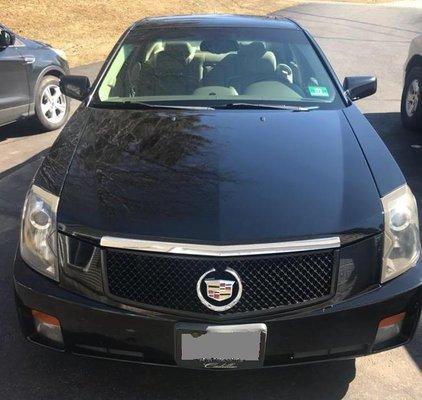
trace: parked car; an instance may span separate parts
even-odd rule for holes
[[[403,125],[410,130],[422,131],[422,50],[422,34],[414,39],[411,43],[407,60],[405,64],[405,73],[404,86],[401,103],[401,114]]]
[[[69,113],[69,104],[59,87],[59,81],[62,76],[69,73],[69,69],[64,52],[53,48],[49,45],[36,41],[24,38],[15,34],[4,26],[0,24],[0,126],[10,123],[22,118],[33,116],[34,122],[48,130],[54,130],[65,124]]]
[[[19,250],[13,267],[18,314],[24,336],[32,342],[81,355],[192,368],[254,368],[362,356],[401,345],[412,339],[421,310],[422,276],[417,203],[400,170],[375,130],[352,102],[376,92],[375,77],[348,77],[342,86],[312,36],[291,20],[271,17],[219,16],[156,17],[137,22],[124,33],[93,85],[83,76],[64,76],[61,81],[62,92],[83,102],[57,139],[36,174],[25,201]]]

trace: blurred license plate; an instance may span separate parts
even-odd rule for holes
[[[179,365],[192,368],[255,368],[263,365],[267,329],[265,324],[225,325],[217,326],[198,324],[186,324],[182,323],[176,325],[176,350],[175,348],[176,360]]]

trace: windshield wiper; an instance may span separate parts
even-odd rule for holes
[[[144,109],[164,109],[185,110],[213,110],[215,109],[211,107],[197,106],[185,106],[169,105],[155,104],[140,102],[136,102],[126,101],[122,103],[112,103],[115,104],[121,104],[135,108]]]
[[[315,110],[319,108],[318,106],[305,107],[301,106],[279,105],[267,104],[245,103],[229,103],[215,108],[232,109],[270,109],[287,110],[299,112],[304,111],[308,111]]]

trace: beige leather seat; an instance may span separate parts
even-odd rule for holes
[[[213,38],[215,39],[201,41],[200,48],[197,52],[196,50],[195,56],[199,61],[202,68],[202,77],[206,76],[208,72],[212,71],[227,55],[232,54],[237,54],[239,46],[237,41],[223,38]]]
[[[212,86],[233,86],[239,93],[243,93],[246,87],[252,83],[264,80],[276,80],[276,59],[274,54],[266,49],[262,42],[252,42],[252,43],[240,46],[237,54],[229,54],[206,75],[203,80],[203,85]]]
[[[140,74],[140,91],[141,95],[179,95],[190,94],[199,86],[199,82],[201,78],[201,68],[199,60],[194,58],[194,51],[189,43],[166,43],[163,51],[156,54],[154,59],[144,64]]]

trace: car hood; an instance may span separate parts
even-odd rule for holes
[[[341,110],[323,110],[304,112],[269,110],[235,110],[201,111],[113,110],[93,108],[83,114],[87,121],[62,189],[58,212],[59,230],[97,239],[103,235],[209,243],[251,243],[289,240],[338,235],[346,242],[380,231],[382,224],[382,213],[379,195],[369,168],[352,130]]]
[[[17,37],[26,44],[32,47],[41,48],[51,48],[52,46],[50,44],[37,40],[19,36]]]

